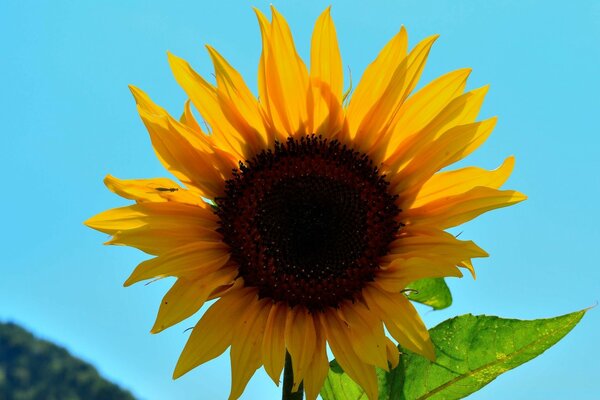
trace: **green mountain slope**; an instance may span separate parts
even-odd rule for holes
[[[46,341],[37,339],[30,333],[17,325],[10,323],[0,323],[0,399],[7,400],[134,400],[133,395],[101,377],[93,366],[74,357],[63,348]]]

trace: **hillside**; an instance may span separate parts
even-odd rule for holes
[[[0,323],[0,399],[5,400],[134,400],[133,395],[101,377],[93,366],[70,355],[68,351],[50,342],[35,338],[32,334],[15,324],[11,323]]]

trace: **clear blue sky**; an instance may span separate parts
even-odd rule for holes
[[[122,384],[142,399],[226,399],[229,391],[229,359],[227,354],[174,382],[170,375],[194,318],[158,335],[149,334],[161,297],[171,283],[166,281],[124,289],[121,284],[144,254],[131,249],[101,246],[106,237],[83,226],[82,221],[101,210],[126,204],[103,187],[102,179],[108,172],[122,178],[167,176],[153,154],[147,134],[137,115],[127,84],[136,84],[178,116],[186,98],[171,76],[166,59],[167,49],[188,60],[206,77],[213,71],[203,44],[210,43],[229,59],[255,88],[261,37],[250,4],[268,12],[268,2],[226,1],[181,1],[175,6],[163,1],[43,1],[3,0],[0,4],[0,105],[2,148],[1,203],[0,320],[15,320],[41,336],[64,345],[74,354],[94,363],[105,376]],[[473,67],[470,87],[492,84],[481,117],[500,116],[499,124],[489,141],[467,161],[491,169],[512,153],[518,162],[508,186],[528,194],[529,200],[514,207],[493,212],[461,228],[464,238],[474,239],[492,255],[477,263],[478,279],[451,280],[455,303],[449,310],[424,313],[427,326],[466,312],[527,319],[558,315],[591,306],[600,299],[599,228],[600,169],[598,116],[600,112],[600,2],[596,1],[331,1],[344,63],[351,68],[355,81],[388,39],[404,24],[412,44],[433,33],[442,34],[431,54],[423,82],[456,68]],[[596,399],[600,397],[598,333],[600,329],[600,312],[597,307],[557,346],[525,366],[504,375],[471,398],[475,399]],[[307,56],[313,23],[329,1],[273,1],[290,22],[301,54]],[[243,399],[279,399],[279,391],[260,370],[248,386]]]

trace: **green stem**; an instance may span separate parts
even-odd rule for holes
[[[303,400],[303,383],[300,383],[298,390],[292,394],[293,381],[293,377],[292,362],[290,354],[286,351],[284,374],[283,384],[282,391],[282,400]]]

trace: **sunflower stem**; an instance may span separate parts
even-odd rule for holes
[[[297,391],[292,393],[293,383],[293,375],[292,362],[290,354],[286,351],[284,374],[283,384],[282,391],[282,400],[303,400],[303,383],[301,382]]]

